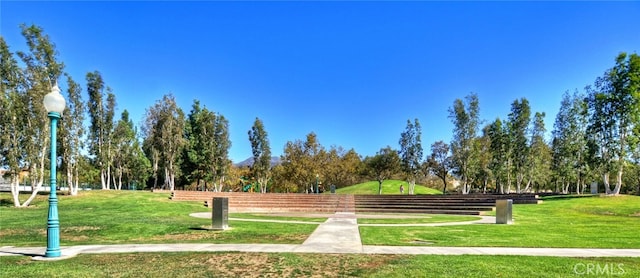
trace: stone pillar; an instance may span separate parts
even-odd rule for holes
[[[228,229],[228,198],[215,197],[213,198],[212,219],[212,230],[223,230]]]
[[[512,206],[513,202],[512,199],[506,199],[504,200],[496,200],[496,224],[511,224],[513,223],[512,214]]]
[[[591,189],[590,187],[591,194],[598,194],[598,183],[596,182],[592,182],[591,185]]]

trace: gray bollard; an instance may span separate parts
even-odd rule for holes
[[[228,229],[228,198],[215,197],[213,198],[212,219],[212,230],[224,230]]]
[[[511,199],[506,199],[502,200],[496,200],[496,224],[513,224],[512,213],[512,208],[513,200]]]

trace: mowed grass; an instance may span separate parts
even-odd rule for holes
[[[370,181],[368,182],[362,183],[342,188],[336,189],[336,194],[352,194],[356,195],[373,194],[378,194],[379,186],[378,181]],[[406,181],[396,180],[385,180],[382,185],[382,194],[400,194],[400,185],[404,185],[404,194],[409,194],[408,185]],[[441,194],[442,192],[438,190],[430,188],[420,185],[416,185],[414,194]]]
[[[318,225],[308,224],[291,224],[237,221],[229,220],[230,229],[226,231],[209,231],[202,229],[211,225],[211,219],[202,219],[189,216],[190,213],[211,211],[198,202],[170,201],[168,193],[154,193],[138,191],[82,191],[79,196],[59,196],[59,216],[61,228],[61,245],[142,243],[302,243],[315,229]],[[0,246],[46,246],[46,230],[48,207],[47,195],[39,195],[31,208],[15,208],[9,205],[10,195],[3,192],[0,196],[0,237]]]
[[[402,215],[408,218],[395,218],[392,216],[398,216],[395,214],[389,214],[386,216],[390,218],[358,218],[358,224],[429,224],[433,223],[454,222],[463,222],[470,221],[479,220],[482,218],[477,216],[457,215],[424,215],[420,214],[416,215]],[[383,217],[386,215],[379,215]]]
[[[514,225],[483,224],[431,227],[375,227],[361,226],[360,231],[363,245],[420,245],[425,242],[433,246],[539,247],[604,248],[640,248],[640,196],[620,196],[618,197],[601,197],[547,200],[537,205],[513,205]]]
[[[464,255],[459,256],[407,255],[371,255],[325,254],[245,253],[221,252],[223,253],[143,253],[82,255],[67,260],[48,262],[33,261],[28,257],[0,257],[0,276],[7,277],[209,277],[451,277],[630,277],[640,277],[640,258],[578,258],[511,256],[486,256]]]
[[[87,254],[65,260],[48,262],[34,261],[28,256],[0,257],[0,277],[286,277],[585,277],[640,277],[640,258],[580,258],[513,256],[472,256],[317,254],[210,252],[180,252],[172,253]],[[428,242],[436,246],[494,246],[640,248],[640,197],[622,196],[548,200],[538,205],[515,205],[513,213],[516,223],[512,225],[465,225],[441,227],[360,227],[363,244],[406,245],[422,245],[411,242]],[[91,244],[202,242],[219,243],[301,243],[318,226],[313,224],[288,224],[236,221],[231,221],[232,230],[221,232],[204,231],[200,229],[210,224],[210,220],[190,217],[191,212],[208,212],[199,202],[182,202],[170,201],[167,194],[140,192],[95,191],[83,193],[78,197],[61,196],[60,205],[62,245]],[[0,194],[0,246],[44,246],[46,239],[47,195],[39,196],[32,208],[13,208],[8,205],[9,194]],[[400,223],[421,223],[425,221],[459,221],[458,216],[434,216],[430,218],[379,220]],[[235,216],[250,218],[257,216],[240,214]],[[272,219],[291,220],[286,217],[276,217]]]

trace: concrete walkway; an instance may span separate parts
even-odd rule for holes
[[[336,213],[314,231],[303,244],[138,244],[65,246],[61,248],[62,256],[53,260],[70,258],[79,254],[124,253],[149,252],[250,252],[273,253],[338,253],[361,254],[407,254],[416,255],[420,254],[437,255],[513,255],[536,256],[579,257],[640,257],[640,249],[604,249],[582,248],[519,248],[497,247],[443,247],[421,246],[362,246],[356,215],[352,213]],[[45,253],[45,247],[19,247],[5,246],[0,248],[0,256],[31,256],[37,260],[52,260],[41,256]],[[413,226],[433,226],[490,223],[495,223],[495,219],[491,217],[483,217],[481,220],[451,223],[410,224]],[[295,221],[307,224],[319,224],[314,222]],[[407,226],[405,225],[387,225],[391,226]],[[236,219],[246,221],[248,219]]]

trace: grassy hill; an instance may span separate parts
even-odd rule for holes
[[[362,183],[342,188],[337,189],[336,192],[338,194],[378,194],[378,181],[370,181],[368,182]],[[399,188],[402,183],[404,186],[404,194],[408,194],[408,185],[406,181],[396,180],[385,180],[382,185],[382,194],[400,194]],[[415,185],[415,194],[440,194],[442,193],[438,190],[419,185]]]

